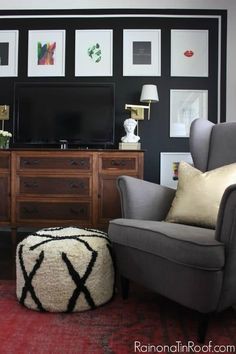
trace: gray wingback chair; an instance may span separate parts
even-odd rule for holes
[[[221,311],[236,304],[236,184],[230,186],[226,190],[221,201],[217,222],[216,230],[186,225],[163,222],[168,212],[175,194],[175,190],[145,181],[126,176],[120,176],[117,181],[121,199],[122,211],[122,218],[113,220],[110,223],[108,232],[113,244],[118,268],[121,279],[121,286],[124,299],[128,294],[128,288],[130,280],[138,283],[189,308],[196,310],[201,314],[198,331],[198,340],[203,342],[206,334],[209,314]],[[215,124],[203,119],[197,119],[192,123],[190,133],[190,149],[195,167],[204,172],[236,161],[236,123],[227,123]]]

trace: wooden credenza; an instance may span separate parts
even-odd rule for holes
[[[11,183],[10,179],[11,173],[11,153],[8,151],[4,151],[1,153],[0,151],[0,225],[9,225],[11,221],[11,206],[10,202],[11,188],[10,189]]]
[[[106,229],[108,224],[109,220],[121,216],[119,195],[116,186],[116,179],[120,174],[143,178],[143,167],[144,153],[140,151],[96,150],[12,150],[0,152],[0,191],[1,195],[0,212],[0,224],[16,229],[20,227],[37,227],[63,226],[70,225]]]

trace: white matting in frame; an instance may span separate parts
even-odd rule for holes
[[[178,168],[180,161],[184,161],[190,164],[193,164],[192,158],[190,153],[188,151],[187,153],[183,152],[161,152],[160,155],[160,184],[164,186],[166,186],[170,188],[177,188],[178,178]]]
[[[170,137],[179,137],[188,138],[190,131],[190,125],[194,119],[199,118],[208,119],[208,90],[179,90],[170,90]]]
[[[0,77],[16,77],[18,74],[18,42],[19,34],[18,30],[4,30],[0,31]]]
[[[76,30],[75,35],[75,76],[113,76],[113,30]]]
[[[123,30],[123,76],[161,76],[161,30],[143,29],[141,30],[134,29],[130,30]]]
[[[44,77],[53,76],[65,76],[65,42],[66,30],[34,30],[29,32],[28,39],[28,76],[46,76]]]
[[[208,77],[208,30],[171,30],[171,76],[175,76]]]

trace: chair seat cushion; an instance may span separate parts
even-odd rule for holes
[[[167,259],[172,262],[179,263],[191,267],[213,271],[222,269],[224,265],[224,244],[215,239],[215,231],[210,229],[206,229],[187,225],[175,224],[161,221],[157,221],[128,219],[116,219],[109,222],[109,235],[112,242],[129,247],[138,249],[144,252],[153,254],[160,257]]]

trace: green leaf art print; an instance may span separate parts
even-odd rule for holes
[[[102,54],[101,47],[99,43],[97,43],[89,47],[87,52],[89,57],[96,63],[99,63],[100,62],[102,58]]]

